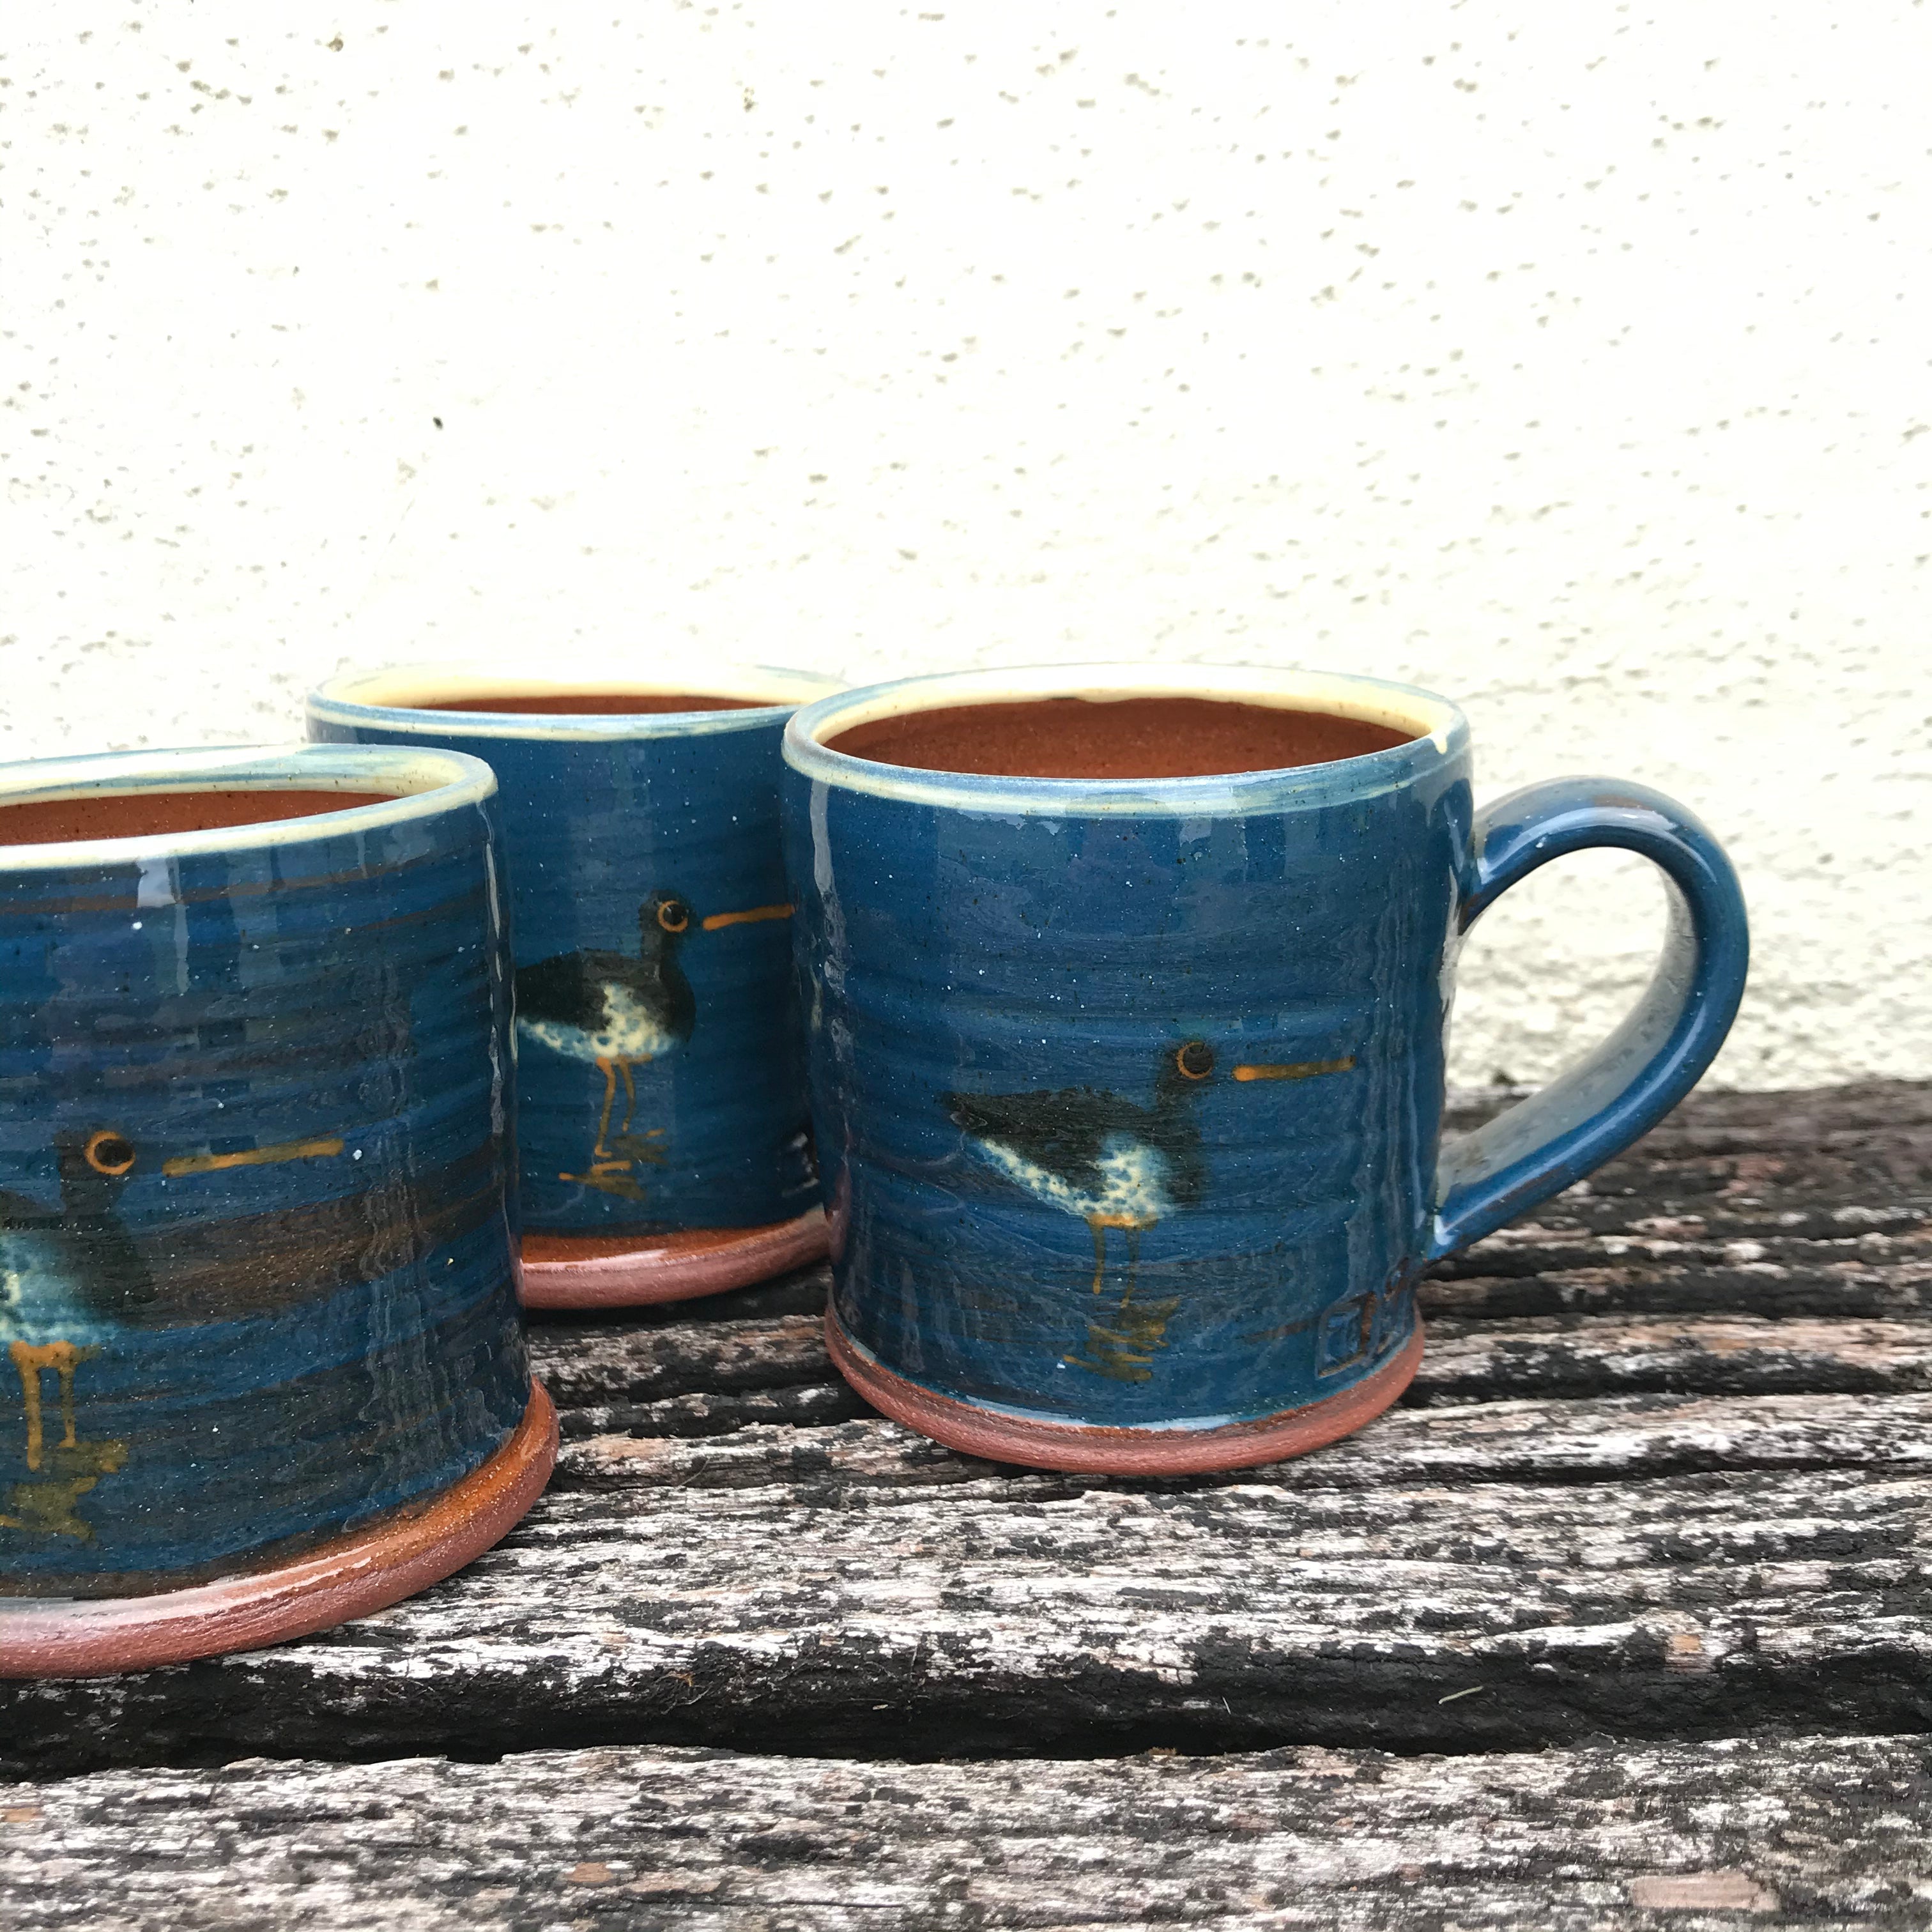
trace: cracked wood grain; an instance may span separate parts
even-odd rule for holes
[[[380,1765],[242,1762],[210,1772],[106,1773],[52,1786],[0,1786],[0,1904],[11,1932],[193,1932],[243,1925],[327,1925],[334,1932],[532,1932],[649,1924],[698,1932],[1090,1927],[1336,1928],[1342,1932],[1442,1932],[1442,1928],[1730,1932],[1745,1925],[1920,1928],[1932,1923],[1924,1848],[1932,1810],[1924,1738],[1808,1737],[1451,1758],[1305,1748],[1204,1760],[1175,1756],[974,1764],[868,1762],[648,1748],[532,1753],[494,1765],[416,1759]]]
[[[642,1484],[550,1495],[511,1539],[446,1586],[340,1630],[272,1650],[123,1679],[6,1686],[0,1694],[0,1762],[38,1774],[146,1759],[184,1761],[265,1749],[354,1756],[434,1748],[472,1755],[591,1742],[769,1742],[837,1751],[993,1752],[1166,1743],[1216,1750],[1293,1742],[1488,1750],[1594,1738],[1714,1736],[1765,1725],[1840,1732],[1932,1724],[1932,1599],[1925,1544],[1932,1491],[1924,1476],[1841,1468],[1715,1473],[1647,1482],[1321,1486],[1318,1477],[1077,1489],[996,1473],[944,1486],[799,1479],[730,1488]]]
[[[784,1482],[871,1486],[949,1486],[1000,1477],[1012,1491],[1046,1496],[1108,1488],[1136,1493],[1264,1482],[1286,1489],[1374,1487],[1394,1484],[1646,1480],[1696,1473],[1849,1467],[1932,1476],[1932,1396],[1695,1398],[1651,1395],[1573,1402],[1533,1400],[1393,1411],[1316,1456],[1270,1467],[1154,1484],[1136,1479],[1018,1472],[946,1450],[912,1432],[873,1415],[813,1430],[751,1426],[722,1441],[619,1434],[592,1436],[565,1448],[550,1492],[639,1485],[744,1488]]]

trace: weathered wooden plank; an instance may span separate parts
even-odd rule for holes
[[[796,1748],[998,1751],[1102,1738],[1224,1749],[1298,1742],[1486,1750],[1606,1736],[1712,1736],[1760,1724],[1845,1731],[1932,1724],[1932,1607],[1925,1536],[1932,1496],[1928,1478],[1829,1468],[1695,1475],[1647,1483],[1331,1487],[1269,1480],[1056,1491],[1053,1478],[988,1477],[940,1488],[802,1479],[733,1488],[650,1484],[550,1495],[511,1540],[445,1586],[339,1631],[270,1651],[118,1681],[0,1686],[0,1762],[40,1773],[115,1762],[218,1759],[250,1749],[359,1756],[433,1748],[467,1755],[583,1742],[786,1742]]]
[[[614,1318],[560,1326],[532,1323],[532,1368],[561,1406],[604,1406],[617,1401],[645,1402],[685,1394],[735,1395],[824,1381],[833,1376],[823,1342],[824,1279],[802,1286],[814,1300],[811,1311],[738,1318],[734,1313],[686,1313],[676,1321],[644,1323]]]
[[[1538,1248],[1569,1237],[1658,1236],[1718,1243],[1796,1238],[1831,1241],[1871,1231],[1895,1232],[1924,1226],[1932,1196],[1932,1084],[1900,1085],[1879,1092],[1696,1096],[1636,1147],[1535,1211],[1530,1219],[1450,1262],[1445,1273],[1480,1270],[1484,1256],[1507,1253],[1514,1243],[1524,1265]],[[1878,1111],[1863,1112],[1856,1103],[1869,1097]]]
[[[1591,1186],[1598,1198],[1614,1198],[1621,1190],[1705,1192],[1724,1200],[1749,1204],[1777,1190],[1815,1201],[1875,1202],[1887,1196],[1923,1196],[1932,1184],[1932,1086],[1924,1082],[1874,1082],[1803,1092],[1696,1093],[1640,1143],[1592,1176]],[[1467,1118],[1460,1100],[1451,1124]]]
[[[1892,1230],[1842,1231],[1828,1238],[1781,1234],[1753,1240],[1707,1240],[1696,1216],[1602,1234],[1530,1224],[1504,1230],[1444,1264],[1421,1288],[1424,1312],[1500,1316],[1571,1312],[1635,1314],[1718,1312],[1829,1318],[1907,1316],[1932,1310],[1932,1210],[1901,1208]]]
[[[674,1437],[710,1438],[772,1425],[811,1430],[872,1415],[874,1412],[831,1371],[828,1361],[826,1378],[819,1382],[729,1394],[684,1394],[644,1403],[620,1403],[566,1408],[560,1414],[566,1441],[622,1432],[641,1438]]]
[[[1304,1749],[1259,1755],[984,1763],[869,1763],[652,1748],[542,1753],[488,1765],[418,1759],[376,1766],[246,1762],[211,1772],[100,1774],[56,1786],[0,1787],[0,1912],[12,1932],[190,1932],[245,1925],[328,1926],[334,1932],[503,1932],[647,1924],[706,1932],[976,1927],[1340,1928],[1345,1932],[1441,1932],[1444,1927],[1714,1932],[1747,1924],[1918,1928],[1932,1923],[1927,1844],[1932,1799],[1924,1738],[1797,1738],[1445,1759]]]
[[[1696,1316],[1639,1319],[1569,1315],[1484,1320],[1440,1316],[1430,1321],[1424,1358],[1406,1400],[1409,1405],[1638,1392],[1712,1394],[1903,1393],[1932,1389],[1932,1321]],[[822,1426],[868,1413],[838,1379],[826,1354],[816,1313],[635,1328],[584,1327],[542,1336],[537,1367],[562,1409],[566,1440],[597,1434],[710,1435],[760,1422]]]
[[[755,1488],[778,1484],[866,1486],[948,1486],[1000,1479],[1009,1493],[1043,1498],[1104,1489],[1139,1495],[1261,1484],[1290,1490],[1585,1480],[1606,1484],[1708,1473],[1840,1468],[1932,1477],[1932,1395],[1870,1397],[1794,1396],[1741,1398],[1648,1395],[1581,1401],[1540,1400],[1397,1409],[1316,1456],[1268,1468],[1160,1483],[1098,1476],[1022,1472],[952,1452],[873,1414],[815,1430],[750,1426],[724,1439],[683,1440],[674,1433],[592,1435],[565,1446],[550,1492],[612,1487]]]
[[[1917,1392],[1932,1387],[1932,1322],[1700,1317],[1640,1320],[1566,1316],[1499,1323],[1440,1319],[1430,1325],[1424,1359],[1408,1398],[1412,1402],[1480,1400],[1507,1396],[1631,1391],[1707,1394]]]
[[[1628,1166],[1690,1159],[1736,1159],[1773,1156],[1820,1156],[1826,1175],[1876,1172],[1904,1179],[1932,1175],[1932,1082],[1876,1079],[1804,1090],[1729,1090],[1706,1087],[1693,1094],[1644,1139],[1598,1171],[1614,1177]],[[1445,1131],[1451,1136],[1478,1125],[1532,1089],[1484,1088],[1451,1090],[1445,1115]]]

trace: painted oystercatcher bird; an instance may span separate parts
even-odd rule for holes
[[[1124,1232],[1129,1270],[1127,1298],[1132,1298],[1141,1234],[1179,1208],[1197,1203],[1206,1188],[1206,1171],[1192,1101],[1214,1074],[1216,1055],[1206,1042],[1195,1039],[1163,1052],[1155,1078],[1152,1104],[1146,1106],[1111,1090],[1083,1088],[994,1095],[952,1093],[942,1096],[946,1112],[983,1162],[1040,1202],[1084,1220],[1091,1232],[1094,1255],[1094,1293],[1101,1292],[1106,1272],[1108,1231]]]
[[[636,1094],[632,1069],[674,1050],[688,1038],[696,1017],[692,991],[675,955],[692,922],[691,909],[680,895],[661,890],[644,900],[639,910],[640,946],[638,957],[614,950],[588,950],[558,955],[518,970],[514,979],[519,1034],[555,1052],[596,1064],[604,1078],[604,1094],[590,1170],[582,1176],[563,1176],[632,1197],[639,1192],[626,1172],[633,1161],[661,1161],[662,1155],[651,1144],[663,1130],[638,1136],[632,1132]],[[626,1113],[615,1137],[610,1132],[616,1084],[621,1077],[626,1095]]]
[[[946,1094],[942,1104],[982,1161],[1040,1202],[1087,1221],[1094,1247],[1094,1294],[1101,1293],[1106,1277],[1108,1231],[1123,1230],[1128,1262],[1125,1291],[1109,1321],[1089,1323],[1086,1354],[1065,1356],[1066,1364],[1125,1382],[1146,1381],[1178,1298],[1135,1306],[1141,1234],[1177,1210],[1199,1203],[1208,1178],[1193,1101],[1216,1072],[1216,1055],[1207,1042],[1196,1039],[1164,1052],[1156,1073],[1152,1104],[1144,1106],[1110,1090],[1083,1088],[1003,1095]],[[1304,1078],[1352,1070],[1355,1060],[1349,1055],[1326,1060],[1236,1065],[1231,1071],[1236,1082]]]
[[[518,970],[514,981],[519,1034],[561,1054],[595,1064],[604,1077],[604,1094],[592,1162],[586,1174],[560,1175],[635,1202],[645,1197],[627,1171],[634,1162],[662,1162],[661,1128],[638,1135],[632,1131],[636,1096],[632,1069],[670,1052],[688,1040],[696,1019],[694,993],[675,956],[694,917],[688,902],[677,892],[659,890],[639,907],[639,951],[637,957],[610,950],[587,950],[557,955]],[[795,908],[788,902],[713,914],[699,922],[706,932],[742,924],[790,919]],[[616,1084],[621,1078],[626,1095],[626,1112],[616,1135],[610,1132]]]
[[[0,1516],[0,1526],[63,1534],[88,1533],[71,1514],[73,1500],[104,1471],[118,1468],[125,1445],[117,1443],[80,1444],[76,1430],[74,1377],[79,1364],[98,1351],[98,1337],[120,1327],[137,1325],[154,1300],[152,1278],[116,1211],[118,1196],[138,1158],[131,1142],[116,1130],[62,1132],[55,1143],[62,1207],[56,1211],[18,1193],[0,1190],[0,1333],[21,1382],[26,1424],[26,1462],[33,1472],[50,1462],[65,1480],[52,1484],[16,1485],[11,1515]],[[42,1400],[44,1376],[50,1370],[58,1377],[62,1438],[50,1450]]]

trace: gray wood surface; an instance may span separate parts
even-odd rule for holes
[[[872,1415],[830,1372],[818,1335],[818,1274],[678,1309],[538,1324],[538,1368],[562,1406],[566,1444],[552,1489],[518,1532],[458,1577],[380,1616],[278,1649],[113,1681],[2,1686],[0,1923],[76,1925],[110,1894],[129,1924],[718,1924],[1232,1923],[1422,1924],[1926,1924],[1922,1731],[1932,1732],[1932,1090],[1892,1084],[1810,1095],[1699,1096],[1623,1160],[1452,1263],[1424,1288],[1429,1352],[1406,1404],[1348,1441],[1296,1463],[1166,1484],[1033,1474],[956,1456]]]
[[[115,1772],[0,1794],[0,1887],[10,1932],[264,1927],[396,1932],[655,1927],[856,1932],[856,1928],[1179,1927],[1598,1930],[1608,1926],[1715,1932],[1765,1926],[1918,1928],[1930,1922],[1927,1741],[1904,1737],[1659,1746],[1448,1758],[1305,1749],[1255,1755],[963,1763],[869,1762],[636,1748],[526,1754],[493,1766],[414,1760],[375,1766],[252,1762],[209,1772]]]

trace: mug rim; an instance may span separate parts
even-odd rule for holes
[[[367,791],[397,788],[396,795],[380,802],[290,818],[190,831],[0,845],[0,874],[137,862],[164,856],[178,858],[280,847],[324,837],[355,836],[482,803],[498,790],[495,774],[486,762],[469,754],[428,748],[301,744],[144,749],[0,764],[0,807],[62,798],[232,790]]]
[[[561,675],[554,665],[538,675],[514,673],[496,660],[448,660],[340,670],[316,686],[305,700],[308,718],[347,726],[376,725],[386,730],[425,736],[571,740],[635,740],[755,729],[774,724],[802,707],[845,690],[844,682],[828,674],[729,661],[700,666],[658,659],[656,668],[644,672],[604,672],[578,658],[568,658]],[[422,700],[517,694],[562,695],[574,692],[612,692],[651,697],[686,694],[770,700],[743,709],[639,713],[466,712],[429,708]]]
[[[863,686],[832,694],[794,713],[784,732],[783,754],[787,764],[811,782],[904,801],[984,812],[1056,815],[1100,813],[1154,814],[1304,808],[1377,795],[1406,785],[1463,753],[1469,740],[1466,718],[1454,703],[1419,686],[1359,675],[1281,666],[1126,662],[1035,665],[925,675]],[[838,752],[824,740],[865,722],[970,704],[1076,696],[1095,700],[1148,696],[1220,698],[1293,710],[1307,710],[1410,730],[1408,740],[1382,751],[1301,766],[1173,778],[1079,778],[946,772]]]

